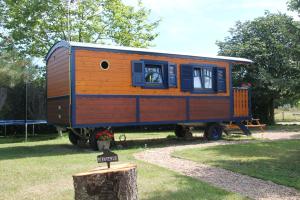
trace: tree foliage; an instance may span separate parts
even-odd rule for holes
[[[298,0],[290,0],[287,2],[289,10],[298,12],[299,16],[300,14],[300,1]]]
[[[0,41],[0,119],[25,119],[26,86],[27,84],[27,93],[28,119],[45,119],[45,87],[44,76],[45,74],[43,68],[34,65],[31,60],[18,52],[14,47],[13,40],[9,37],[3,37]]]
[[[27,84],[27,103],[29,119],[41,119],[45,117],[45,68],[34,65],[32,61],[33,57],[43,58],[51,46],[56,42],[60,40],[70,40],[74,41],[123,45],[127,46],[144,47],[150,46],[152,41],[156,38],[157,34],[155,30],[159,23],[159,20],[149,21],[150,10],[146,9],[140,1],[135,7],[125,5],[121,0],[82,0],[78,1],[64,0],[53,0],[49,1],[39,0],[23,0],[19,1],[9,0],[0,0],[0,96],[2,101],[0,103],[0,119],[25,119],[25,89]]]
[[[120,0],[90,0],[72,1],[69,7],[69,1],[63,0],[53,0],[49,1],[37,0],[25,0],[17,2],[13,0],[0,0],[0,11],[1,15],[6,17],[0,18],[3,29],[12,36],[18,49],[27,55],[39,57],[44,57],[48,50],[56,41],[69,39],[69,34],[72,41],[115,44],[128,46],[145,47],[151,45],[151,41],[155,39],[157,35],[154,31],[159,24],[159,20],[151,22],[149,19],[150,10],[146,9],[140,1],[137,7],[127,6]]]
[[[251,21],[241,22],[237,22],[235,27],[230,30],[230,36],[226,37],[224,41],[218,41],[217,44],[220,48],[219,53],[221,55],[244,57],[253,60],[254,64],[246,66],[239,65],[233,68],[233,74],[234,82],[237,86],[244,82],[249,82],[252,84],[253,98],[253,112],[265,122],[274,123],[274,101],[284,99],[299,98],[300,90],[300,59],[299,44],[300,36],[299,31],[296,27],[292,18],[284,14],[272,14],[266,11],[265,16],[257,18]]]
[[[5,38],[3,37],[0,41],[0,87],[9,87],[9,88],[13,87],[22,81],[24,76],[25,68],[26,66],[31,64],[29,59],[27,59],[19,54],[16,50],[11,43],[13,43],[11,39],[7,37]]]

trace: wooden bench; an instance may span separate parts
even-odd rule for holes
[[[264,131],[266,126],[266,124],[262,124],[260,123],[260,119],[253,119],[249,120],[246,120],[241,123],[244,123],[247,128],[258,128],[262,131]],[[227,126],[226,124],[226,128],[229,129],[239,129],[239,126],[238,126],[231,121]]]
[[[260,123],[260,119],[253,119],[253,118],[250,120],[246,120],[245,123],[246,121],[246,126],[249,128],[258,128],[262,131],[264,131],[266,126],[266,124],[262,124]]]

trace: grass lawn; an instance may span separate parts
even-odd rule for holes
[[[298,190],[300,190],[300,140],[290,140],[288,141],[258,142],[257,143],[241,144],[219,146],[203,148],[197,148],[174,152],[173,155],[174,156],[195,161],[197,162],[215,166],[262,179],[266,180],[270,180],[276,183],[296,188]]]
[[[267,126],[267,130],[277,131],[281,132],[285,131],[283,132],[299,132],[300,130],[300,125],[284,125],[276,124],[278,125]]]
[[[0,199],[53,199],[58,200],[73,199],[73,191],[72,174],[86,171],[97,167],[96,157],[99,153],[91,151],[88,149],[78,148],[71,145],[66,136],[62,137],[52,137],[46,141],[46,137],[39,137],[29,138],[30,143],[18,142],[22,139],[0,138]],[[184,199],[244,199],[243,197],[211,186],[205,183],[153,165],[144,162],[138,161],[133,158],[134,153],[144,150],[143,148],[137,146],[136,148],[117,150],[114,151],[119,154],[119,158],[121,162],[129,162],[138,164],[138,186],[140,199],[156,200],[169,199],[175,200]]]

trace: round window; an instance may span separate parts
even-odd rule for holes
[[[109,62],[105,60],[102,60],[100,64],[101,69],[106,70],[109,68]]]

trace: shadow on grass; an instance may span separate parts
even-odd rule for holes
[[[28,141],[26,142],[36,142],[40,141],[53,140],[61,136],[59,136],[56,134],[46,134],[44,135],[39,135],[31,136],[33,135],[28,136]],[[18,143],[24,142],[25,140],[25,136],[17,135],[19,136],[6,136],[8,137],[1,136],[0,139],[0,144]]]
[[[70,144],[44,144],[46,145],[25,146],[17,146],[0,148],[0,160],[4,160],[15,159],[31,157],[44,157],[51,156],[64,155],[77,154],[81,154],[91,152],[90,150],[76,147]]]
[[[51,156],[73,154],[79,154],[81,153],[94,152],[90,149],[88,144],[80,147],[69,144],[40,144],[36,145],[32,145],[12,146],[4,147],[0,148],[0,160],[15,159],[29,157],[36,157]],[[172,137],[170,138],[142,139],[138,140],[129,140],[125,142],[116,141],[114,146],[112,146],[112,150],[121,150],[143,148],[155,148],[172,146],[177,145],[186,145],[206,143],[207,141],[202,137],[194,137],[187,140],[180,138]],[[53,140],[59,136],[54,135],[50,135],[40,136],[36,137],[29,138],[29,143],[23,143],[26,144],[30,144],[30,142]],[[12,138],[6,139],[0,138],[0,144],[9,143],[20,143],[25,141],[20,138]]]
[[[24,145],[13,146],[4,147],[0,148],[0,160],[16,159],[30,157],[41,157],[63,155],[76,154],[89,153],[94,152],[89,147],[87,143],[85,146],[78,147],[71,144],[49,144],[25,145],[29,143],[24,143]],[[149,147],[160,147],[174,145],[185,145],[199,143],[203,142],[203,139],[199,138],[194,138],[187,141],[182,139],[168,138],[161,138],[159,139],[152,139],[134,140],[123,142],[116,142],[115,146],[112,147],[112,151],[113,150],[119,149],[120,145],[123,147],[120,149],[125,149],[144,148],[145,144]],[[52,139],[55,139],[56,137],[51,138],[51,137],[39,137],[33,138],[29,141],[40,141]],[[15,138],[11,139],[11,143],[17,143],[18,139]],[[0,139],[0,140],[3,144],[5,142]]]
[[[152,147],[150,148],[166,147],[176,145],[183,145],[198,144],[206,142],[206,140],[202,137],[194,137],[190,139],[186,140],[185,139],[177,138],[173,137],[175,138],[163,138],[149,139],[145,139],[127,140],[126,142],[116,141],[115,144],[114,148],[118,148],[118,146],[122,146],[122,148],[126,149],[139,148]]]

